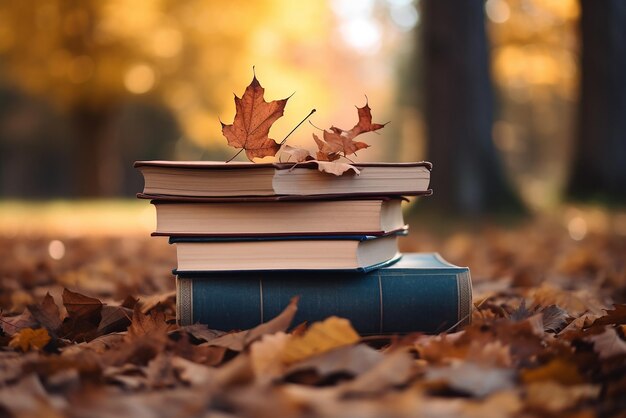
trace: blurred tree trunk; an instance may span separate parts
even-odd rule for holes
[[[626,200],[626,3],[622,0],[581,0],[581,20],[580,24],[582,47],[580,98],[577,142],[575,149],[573,170],[570,178],[569,193],[571,197],[582,198],[600,197],[615,200]]]
[[[99,107],[88,104],[78,104],[71,113],[74,130],[76,161],[74,169],[78,195],[82,197],[98,197],[116,195],[117,178],[115,170],[110,170],[115,163],[107,151],[107,146],[110,141],[108,129],[111,118],[111,110],[105,106]]]
[[[451,213],[459,212],[477,214],[503,210],[520,209],[520,205],[507,182],[492,140],[493,101],[489,67],[489,49],[485,31],[484,0],[422,0],[423,27],[422,38],[425,99],[424,105],[428,137],[428,158],[434,165],[431,184],[435,194],[423,204]]]

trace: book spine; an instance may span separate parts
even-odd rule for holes
[[[423,270],[399,269],[381,269],[366,274],[342,275],[327,274],[278,272],[266,273],[261,272],[231,275],[177,277],[177,294],[178,320],[181,325],[203,323],[214,329],[224,330],[247,329],[269,320],[279,314],[293,296],[300,295],[300,300],[293,326],[305,321],[310,323],[334,315],[349,319],[356,330],[362,335],[421,332],[430,333],[449,332],[469,323],[471,316],[472,294],[469,270],[464,268]]]

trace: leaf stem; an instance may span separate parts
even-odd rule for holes
[[[312,109],[308,115],[291,130],[280,143],[281,146],[285,143],[290,135],[303,123],[314,113],[316,112],[316,109]]]
[[[241,148],[238,152],[225,162],[225,163],[229,163],[230,162],[240,154],[244,149],[245,148]]]

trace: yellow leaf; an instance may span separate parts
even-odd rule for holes
[[[288,364],[293,363],[330,350],[340,347],[353,344],[359,341],[359,336],[353,328],[348,320],[332,316],[321,322],[314,323],[301,337],[292,337],[285,345],[282,356],[284,362]]]
[[[50,340],[50,336],[45,328],[34,329],[30,328],[24,328],[14,335],[8,345],[13,348],[19,348],[25,352],[32,348],[40,351]]]
[[[583,383],[583,380],[575,364],[560,359],[556,359],[543,366],[533,369],[523,369],[521,372],[521,379],[527,384],[538,382],[550,381],[554,381],[564,385],[574,385]]]
[[[531,407],[556,413],[572,407],[578,404],[581,400],[598,398],[600,391],[600,387],[586,384],[581,385],[565,386],[549,380],[544,382],[536,382],[526,386],[526,402]]]

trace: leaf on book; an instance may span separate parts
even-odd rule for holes
[[[283,115],[284,108],[289,98],[267,102],[264,99],[264,89],[255,76],[241,98],[235,95],[236,112],[233,124],[227,125],[221,122],[223,134],[226,138],[229,145],[235,148],[242,148],[250,161],[257,158],[275,155],[281,146],[269,137],[269,131],[273,123]]]
[[[306,149],[291,146],[286,144],[281,147],[281,158],[284,153],[289,157],[284,161],[281,162],[300,162],[309,161],[314,159],[310,152]]]
[[[318,138],[314,133],[313,137],[319,149],[317,156],[317,160],[328,161],[333,161],[339,158],[340,155],[346,156],[351,155],[362,149],[370,146],[366,143],[353,140],[358,136],[364,133],[376,131],[384,127],[387,124],[378,124],[372,123],[372,119],[371,110],[367,102],[363,107],[357,107],[358,117],[358,122],[352,129],[346,130],[333,126],[328,130],[323,130],[323,139]]]
[[[48,332],[45,328],[34,329],[30,328],[25,328],[14,334],[8,345],[13,348],[18,348],[25,352],[31,349],[40,350],[47,345],[51,338]]]
[[[338,176],[342,175],[351,171],[358,176],[361,171],[354,166],[350,164],[346,163],[342,163],[335,161],[330,162],[326,161],[316,161],[317,166],[319,171],[324,172]]]
[[[357,343],[359,340],[359,336],[353,328],[348,320],[332,316],[323,321],[312,324],[305,334],[300,337],[294,337],[288,341],[283,351],[282,356],[284,362],[290,364],[331,350],[340,347]]]

